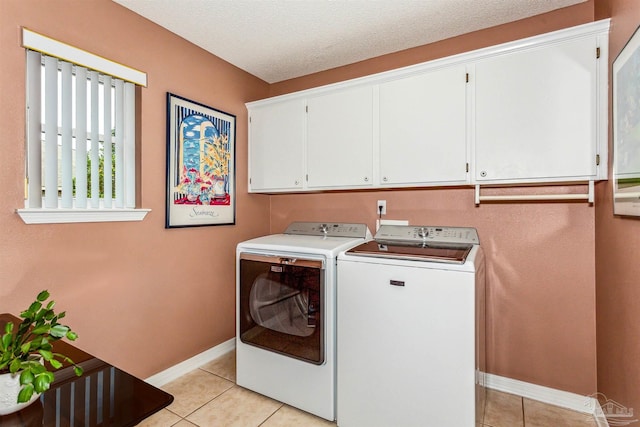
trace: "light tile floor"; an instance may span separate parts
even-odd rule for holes
[[[299,427],[337,426],[336,424],[314,416],[282,403],[235,385],[235,352],[231,352],[161,387],[174,396],[174,402],[170,405],[138,425],[144,427]],[[597,427],[596,422],[592,416],[494,390],[488,390],[484,421],[476,427]]]

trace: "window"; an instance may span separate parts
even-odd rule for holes
[[[26,223],[126,221],[142,220],[149,210],[135,208],[136,167],[135,154],[135,84],[146,86],[145,74],[30,31],[23,28],[23,45],[26,49],[27,90],[26,135],[27,143],[25,208],[16,210]]]

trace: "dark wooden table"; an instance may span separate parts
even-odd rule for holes
[[[63,341],[56,341],[52,349],[69,357],[84,369],[84,375],[78,378],[71,367],[66,366],[54,372],[55,378],[50,389],[41,395],[40,399],[21,411],[5,416],[0,416],[0,427],[16,426],[75,427],[108,426],[121,427],[134,426],[146,418],[170,404],[173,400],[173,396]],[[6,313],[0,315],[0,330],[4,332],[4,325],[11,320],[16,327],[22,319]]]

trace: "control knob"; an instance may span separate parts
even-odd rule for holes
[[[428,237],[429,233],[428,229],[424,227],[420,227],[422,228],[419,228],[417,233],[420,238],[424,239]]]

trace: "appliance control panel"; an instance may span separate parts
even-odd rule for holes
[[[285,234],[303,235],[352,238],[366,238],[370,237],[370,232],[365,224],[353,223],[339,223],[305,222],[292,222],[287,228],[284,233]]]
[[[467,227],[426,226],[385,225],[381,225],[375,236],[375,240],[381,242],[391,242],[411,244],[423,242],[431,243],[452,244],[479,244],[479,237],[475,228]]]

